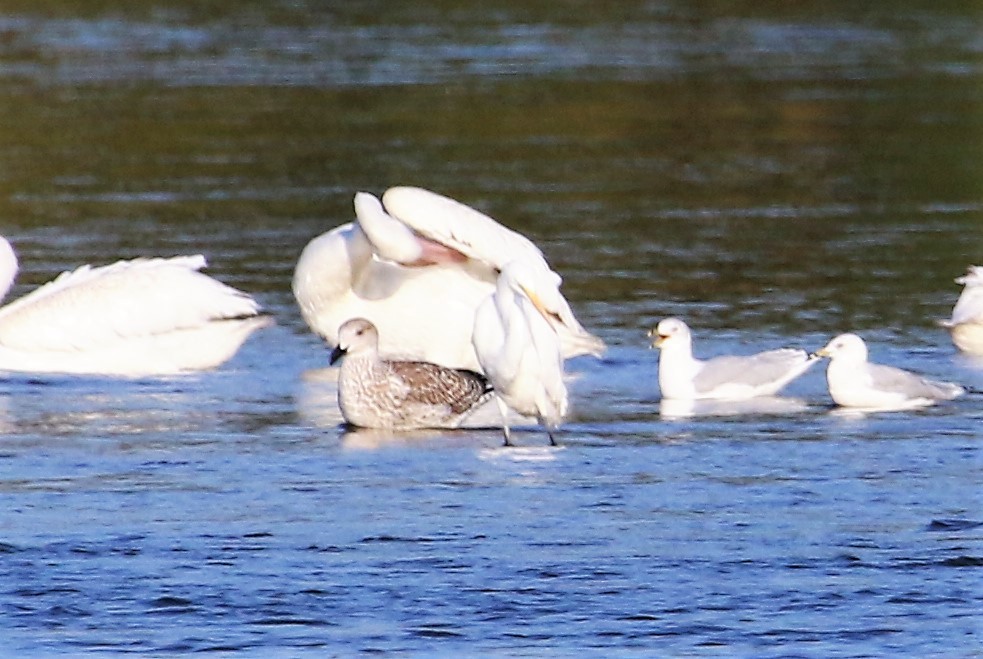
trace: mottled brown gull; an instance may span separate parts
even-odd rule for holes
[[[338,380],[338,403],[345,421],[354,426],[379,429],[402,430],[425,428],[455,428],[492,396],[492,389],[483,375],[469,370],[448,368],[428,362],[384,359],[379,353],[379,336],[377,328],[367,319],[355,318],[343,323],[338,332],[338,344],[331,354],[331,364],[343,357]]]

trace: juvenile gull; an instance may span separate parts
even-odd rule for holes
[[[898,368],[867,362],[868,352],[864,341],[857,334],[847,333],[833,338],[817,355],[831,360],[827,369],[827,378],[830,395],[839,406],[877,410],[902,409],[933,404],[937,401],[953,399],[966,391],[960,386],[952,383],[932,380]]]
[[[663,398],[684,400],[727,399],[734,400],[773,395],[819,360],[803,350],[788,348],[767,351],[747,356],[721,356],[705,360],[695,359],[692,353],[692,339],[689,327],[679,318],[666,318],[659,323],[648,335],[653,339],[652,346],[661,349],[659,365],[659,383]]]
[[[338,331],[338,345],[331,354],[331,364],[344,356],[338,379],[338,403],[345,421],[354,426],[379,429],[402,430],[425,428],[455,428],[492,395],[488,381],[480,374],[467,370],[447,368],[429,362],[390,360],[381,358],[378,347],[379,339],[377,328],[366,319],[356,318],[345,322]]]
[[[983,266],[970,266],[966,275],[959,277],[954,280],[957,284],[963,284],[964,288],[953,309],[950,319],[941,321],[940,325],[949,329],[953,342],[960,350],[973,355],[983,356]]]

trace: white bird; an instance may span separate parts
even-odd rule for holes
[[[955,282],[965,286],[953,309],[950,319],[941,321],[940,325],[949,329],[953,342],[960,350],[974,355],[983,356],[983,266],[970,266],[966,275],[956,278]]]
[[[827,371],[827,378],[830,395],[839,406],[879,410],[902,409],[933,404],[938,401],[952,399],[966,392],[961,386],[952,383],[932,380],[898,368],[868,362],[868,350],[862,338],[850,332],[833,338],[817,355],[831,358]]]
[[[138,259],[97,267],[86,265],[66,273],[0,309],[0,370],[9,371],[136,376],[172,374],[215,367],[230,358],[253,331],[271,322],[252,298],[197,271],[206,266],[203,255],[168,258]],[[9,242],[0,236],[0,299],[4,298],[12,286],[18,269],[17,258]]]
[[[393,187],[383,195],[383,202],[367,192],[356,193],[354,203],[357,222],[345,224],[312,240],[304,249],[295,268],[293,291],[305,322],[332,345],[338,345],[338,329],[348,318],[365,317],[379,329],[381,354],[431,362],[449,367],[481,370],[471,342],[474,314],[479,304],[494,291],[499,271],[508,261],[519,260],[550,271],[540,250],[527,238],[498,224],[495,220],[461,203],[420,188]],[[600,356],[605,344],[584,330],[561,295],[554,310],[565,358],[588,353]]]
[[[556,444],[554,434],[567,412],[568,397],[564,379],[564,364],[558,332],[559,320],[550,310],[562,306],[565,302],[559,292],[560,277],[542,265],[517,260],[506,265],[498,277],[495,292],[480,305],[475,315],[472,342],[479,362],[492,385],[502,414],[505,444],[510,445],[508,407],[521,415],[536,417],[546,429],[552,445]]]
[[[738,400],[761,396],[772,396],[794,379],[802,374],[818,360],[803,350],[788,348],[767,351],[747,356],[720,356],[703,361],[693,357],[691,331],[684,321],[677,318],[668,318],[659,322],[648,334],[653,339],[652,346],[661,349],[659,364],[659,384],[663,398],[683,400]]]
[[[401,430],[424,428],[454,428],[491,397],[491,388],[485,377],[473,371],[447,368],[429,362],[386,360],[379,356],[379,332],[369,320],[357,318],[346,321],[339,330],[339,342],[329,358],[332,364],[343,357],[338,382],[338,402],[344,419],[351,425],[366,428]]]

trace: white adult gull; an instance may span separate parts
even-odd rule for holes
[[[356,318],[345,322],[339,330],[339,343],[330,356],[332,364],[343,357],[338,380],[338,403],[345,421],[356,427],[396,430],[427,428],[454,428],[491,397],[491,389],[485,377],[472,371],[448,368],[427,362],[382,359],[378,351],[379,335],[377,328],[367,319]]]
[[[510,445],[508,408],[524,416],[536,417],[546,429],[552,445],[556,444],[554,433],[567,413],[568,395],[564,380],[564,364],[558,328],[562,326],[561,317],[550,310],[566,308],[566,304],[559,292],[560,277],[541,264],[517,260],[506,265],[498,277],[495,292],[480,305],[475,315],[472,341],[479,362],[492,385],[501,411],[505,444]]]
[[[965,286],[953,309],[951,318],[940,322],[940,325],[949,329],[953,342],[960,350],[973,355],[983,356],[983,266],[970,266],[966,274],[955,279],[957,283]]]
[[[301,253],[293,277],[293,291],[306,324],[333,346],[338,344],[338,329],[348,318],[363,317],[379,328],[381,354],[433,362],[448,367],[481,370],[471,342],[474,315],[478,305],[494,291],[498,274],[508,261],[517,260],[534,265],[540,271],[552,274],[540,250],[531,241],[476,210],[454,200],[420,188],[396,186],[386,191],[381,201],[369,193],[357,192],[354,201],[356,222],[343,225],[312,240]],[[548,311],[555,314],[564,357],[586,354],[601,355],[605,344],[587,332],[575,318],[566,300],[558,296],[557,307]],[[550,280],[526,282],[533,288],[553,285]]]
[[[213,368],[230,358],[253,331],[271,322],[253,298],[198,271],[207,265],[202,255],[167,258],[136,259],[99,267],[86,265],[65,273],[0,309],[0,371],[35,372],[129,376],[165,375]],[[18,271],[17,257],[9,242],[0,236],[0,300],[9,292]]]
[[[927,379],[917,374],[894,367],[868,362],[868,350],[862,338],[852,333],[846,333],[835,337],[822,349],[815,354],[821,357],[830,357],[830,362],[827,369],[827,381],[830,394],[836,404],[844,407],[880,410],[903,409],[928,405],[940,401],[953,399],[966,392],[961,386],[952,383]]]
[[[772,396],[818,361],[804,350],[789,348],[777,349],[746,356],[719,356],[704,361],[693,357],[691,331],[684,321],[677,318],[667,318],[659,322],[648,334],[653,339],[652,346],[661,349],[659,364],[659,384],[663,398],[679,400],[739,400],[762,396]]]

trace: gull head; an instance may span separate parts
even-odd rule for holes
[[[827,357],[833,359],[843,359],[849,361],[866,362],[868,353],[867,348],[862,338],[855,334],[851,333],[845,333],[835,337],[823,348],[813,355],[820,357]]]
[[[355,318],[347,321],[340,326],[338,334],[338,344],[333,350],[330,357],[330,364],[333,364],[344,356],[351,354],[356,355],[377,350],[378,346],[378,330],[371,322],[363,318]]]
[[[685,322],[677,318],[667,318],[660,321],[653,329],[648,332],[648,336],[652,339],[651,347],[663,349],[673,345],[687,343],[690,339],[690,331]]]

